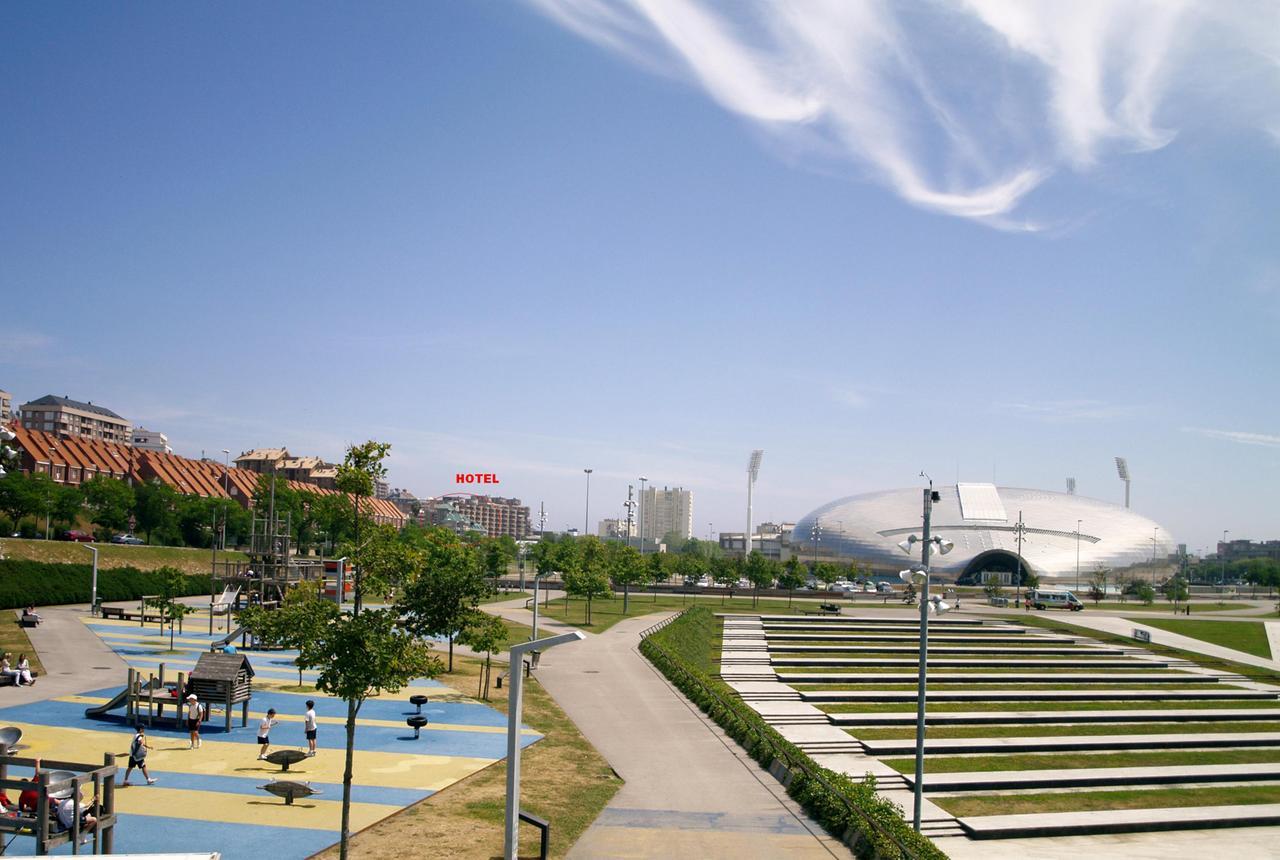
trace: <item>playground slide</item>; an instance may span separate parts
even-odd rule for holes
[[[239,627],[220,640],[216,640],[213,644],[215,648],[230,644],[237,638],[246,632],[244,627]]]
[[[113,697],[111,700],[104,704],[87,708],[85,712],[85,717],[92,717],[103,716],[109,711],[124,705],[128,697],[128,688],[126,687]]]

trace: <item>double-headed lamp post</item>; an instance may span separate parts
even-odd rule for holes
[[[920,585],[920,629],[914,793],[913,828],[919,833],[923,797],[924,753],[927,675],[928,619],[930,613],[941,614],[952,608],[939,597],[929,597],[929,562],[931,551],[935,546],[939,554],[949,553],[954,545],[951,541],[930,533],[932,503],[940,500],[940,495],[930,487],[923,492],[923,532],[922,536],[912,535],[897,545],[910,555],[916,543],[921,544],[921,564],[900,572],[900,578],[905,582]]]

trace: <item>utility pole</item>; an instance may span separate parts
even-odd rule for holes
[[[919,598],[920,627],[915,768],[914,779],[913,829],[920,832],[923,794],[925,725],[926,713],[929,595],[929,563],[932,544],[931,531],[931,515],[933,499],[932,480],[923,492],[922,564],[924,573]]]
[[[1017,562],[1018,566],[1015,574],[1016,580],[1016,599],[1019,604],[1022,598],[1021,591],[1023,566],[1022,547],[1025,531],[1025,526],[1023,522],[1023,514],[1021,510],[1019,512],[1019,519],[1015,529],[1017,548]]]

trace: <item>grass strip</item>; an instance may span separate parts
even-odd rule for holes
[[[1085,700],[1081,701],[937,702],[928,703],[928,713],[962,712],[1037,711],[1151,710],[1206,709],[1280,709],[1280,700],[1250,699],[1212,699],[1208,700],[1163,701],[1107,701]],[[904,708],[903,702],[853,702],[817,704],[818,708],[828,713],[858,713],[901,712]]]
[[[928,686],[928,692],[965,691],[1000,691],[1013,690],[1036,691],[1065,690],[1092,690],[1103,694],[1114,685],[1106,683],[1076,684],[1032,683],[943,683],[931,682]],[[854,690],[865,691],[863,687],[853,687],[857,682],[835,684],[795,684],[789,686],[798,691],[831,691]],[[1153,684],[1134,684],[1124,683],[1123,690],[1161,690],[1168,691],[1179,689],[1176,684],[1165,683]],[[917,684],[876,684],[874,691],[913,691],[917,689]],[[1192,688],[1198,690],[1240,689],[1229,684],[1200,682]],[[1275,704],[1280,708],[1280,699]]]
[[[1146,625],[1268,659],[1273,659],[1264,623],[1260,621],[1226,621],[1185,619],[1143,618],[1135,620]]]
[[[1224,733],[1257,732],[1280,732],[1280,722],[1268,721],[1251,722],[1247,721],[1207,721],[1186,723],[1052,724],[1048,725],[1006,724],[948,726],[929,726],[926,737],[933,739],[1019,737],[1115,736],[1120,735]],[[915,738],[915,728],[911,727],[849,727],[847,733],[860,740],[907,740]]]
[[[37,653],[31,643],[25,629],[20,626],[17,612],[4,610],[0,612],[0,653],[9,653],[13,655],[13,666],[16,667],[20,655],[25,654],[30,662],[32,671],[41,677],[45,674],[44,669]]]
[[[956,817],[974,817],[994,815],[1102,810],[1261,804],[1280,803],[1280,785],[1251,785],[1247,786],[1201,787],[1182,789],[1168,788],[1141,790],[1079,791],[1055,793],[948,796],[929,798],[936,804]]]
[[[1030,770],[1066,770],[1090,768],[1124,768],[1280,762],[1280,748],[1245,748],[1238,749],[1127,751],[1112,753],[1079,752],[1051,754],[1023,754],[926,756],[926,773],[969,773]],[[914,773],[914,758],[882,758],[883,762],[901,773]]]

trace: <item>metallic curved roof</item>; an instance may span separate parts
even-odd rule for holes
[[[1024,526],[1021,554],[1026,566],[1046,579],[1075,579],[1078,547],[1080,577],[1085,578],[1098,566],[1118,569],[1164,559],[1176,550],[1172,535],[1156,522],[1112,503],[1059,492],[964,483],[936,488],[942,500],[934,503],[930,530],[954,542],[955,548],[945,556],[932,555],[930,568],[945,579],[956,579],[976,559],[1001,558],[1008,564],[1016,555],[1019,512]],[[816,545],[819,557],[858,560],[879,569],[903,569],[920,555],[907,556],[896,545],[910,535],[922,533],[923,495],[920,488],[881,491],[847,497],[826,504],[800,519],[792,534],[793,551],[807,559]]]

